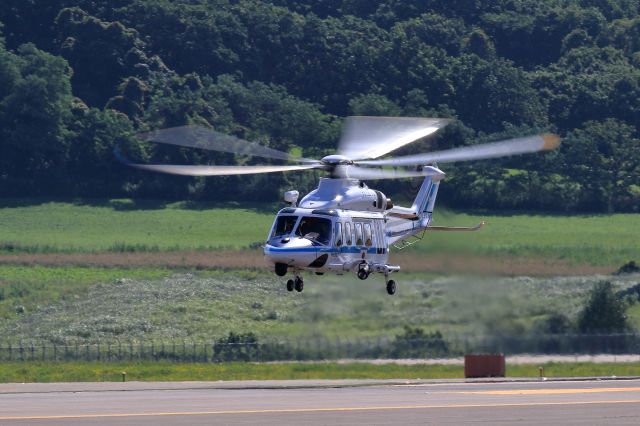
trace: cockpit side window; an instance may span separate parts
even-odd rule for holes
[[[285,236],[290,234],[294,228],[294,226],[298,218],[297,216],[288,215],[286,216],[279,216],[277,219],[272,232],[271,238]]]
[[[335,227],[335,237],[334,239],[336,248],[337,247],[339,247],[343,245],[343,244],[342,223],[338,222],[336,222]]]
[[[295,232],[299,236],[324,245],[329,245],[332,234],[332,225],[331,220],[323,218],[306,216],[302,218]]]

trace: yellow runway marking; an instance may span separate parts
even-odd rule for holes
[[[498,390],[476,391],[468,391],[452,392],[458,394],[467,394],[490,395],[545,395],[568,394],[608,393],[613,392],[631,392],[640,391],[640,387],[627,387],[625,388],[600,388],[566,389],[531,389],[509,390]]]
[[[639,404],[640,400],[609,400],[605,401],[585,401],[563,402],[542,402],[491,404],[464,404],[430,405],[390,406],[356,407],[314,408],[284,409],[238,410],[203,411],[178,412],[120,413],[76,414],[43,416],[2,416],[0,420],[45,420],[68,419],[110,418],[129,417],[151,417],[184,416],[220,415],[247,414],[308,413],[337,412],[353,412],[428,409],[492,408],[511,407],[547,406],[587,405],[610,404]]]

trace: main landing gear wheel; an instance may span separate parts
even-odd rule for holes
[[[388,294],[390,295],[394,295],[396,291],[396,284],[394,280],[389,280],[386,285],[386,289]]]
[[[289,292],[293,291],[294,287],[294,281],[291,279],[290,278],[287,282],[286,287]]]
[[[303,290],[304,284],[302,278],[298,277],[295,278],[294,286],[296,291],[298,292],[302,292]]]

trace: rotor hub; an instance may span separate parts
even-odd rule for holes
[[[321,159],[321,163],[328,166],[333,166],[333,167],[341,165],[352,165],[353,163],[354,162],[347,157],[342,155],[333,154],[335,155],[330,155],[326,156]]]

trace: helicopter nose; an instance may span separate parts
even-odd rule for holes
[[[289,266],[306,267],[316,259],[316,249],[309,240],[300,238],[288,237],[279,240],[267,242],[264,247],[264,255],[266,260],[272,264],[281,263],[285,264]]]

